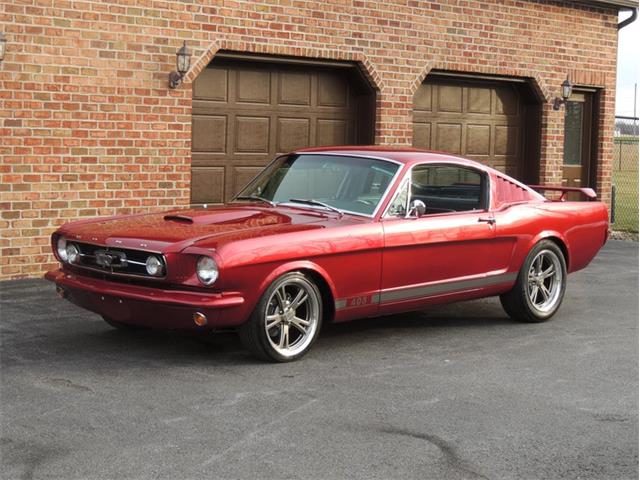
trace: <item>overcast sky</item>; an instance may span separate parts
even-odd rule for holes
[[[616,115],[632,116],[634,113],[633,103],[634,95],[634,84],[638,82],[640,58],[640,19],[619,31],[618,70],[616,100]],[[640,102],[636,98],[636,117],[640,112]],[[620,19],[629,17],[629,12],[621,12]],[[637,96],[640,97],[640,91]]]

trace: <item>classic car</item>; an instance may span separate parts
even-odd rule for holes
[[[294,360],[305,354],[317,338],[323,322],[337,322],[422,309],[430,305],[498,295],[507,314],[516,320],[541,323],[555,315],[563,299],[568,274],[586,267],[609,237],[608,212],[591,189],[552,187],[529,187],[501,172],[468,159],[437,152],[376,147],[307,148],[276,158],[228,204],[77,221],[65,224],[52,234],[52,248],[62,267],[46,274],[62,297],[103,317],[108,324],[118,328],[142,327],[209,331],[235,329],[250,352],[264,360],[282,362]],[[536,191],[551,190],[551,200]]]

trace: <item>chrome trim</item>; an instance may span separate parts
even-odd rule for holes
[[[437,295],[496,285],[517,280],[518,272],[486,276],[479,278],[441,282],[434,284],[412,287],[403,287],[399,289],[381,293],[381,303],[390,302]]]
[[[371,295],[371,303],[367,304],[376,303],[383,304],[397,301],[417,299],[451,293],[461,292],[474,289],[502,284],[502,283],[513,282],[517,279],[518,273],[514,272],[506,273],[489,275],[481,277],[461,280],[443,281],[426,285],[407,287],[401,287],[396,289],[384,291]],[[338,311],[348,308],[347,303],[348,298],[340,298],[335,300],[335,310]]]
[[[116,272],[112,270],[101,269],[88,266],[65,262],[65,264],[80,269],[88,270],[104,274],[125,277],[141,278],[153,280],[162,280],[166,278],[168,274],[168,264],[165,256],[163,253],[159,252],[144,250],[119,246],[113,247],[80,240],[71,240],[71,243],[79,243],[107,249],[111,248],[112,249],[131,250],[160,256],[162,259],[164,267],[163,269],[164,275],[160,276],[156,276],[140,274]],[[140,262],[135,262],[127,259],[127,263],[135,263],[141,265],[147,265]],[[95,256],[84,254],[79,254],[82,256],[93,257]],[[69,242],[68,236],[67,241]]]

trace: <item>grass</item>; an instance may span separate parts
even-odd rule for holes
[[[612,183],[616,186],[615,215],[615,223],[611,225],[614,230],[620,230],[638,232],[639,217],[638,202],[638,171],[621,170],[623,171],[613,171]]]

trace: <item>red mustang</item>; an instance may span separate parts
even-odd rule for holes
[[[260,358],[272,361],[292,361],[306,353],[318,335],[321,324],[421,309],[429,305],[499,295],[505,311],[515,319],[530,322],[546,321],[558,310],[564,296],[567,274],[586,267],[608,238],[608,215],[604,203],[565,201],[565,197],[583,195],[594,201],[595,195],[591,189],[546,188],[563,192],[556,201],[547,200],[533,189],[493,169],[459,157],[410,149],[393,150],[376,147],[309,148],[277,158],[228,205],[78,221],[64,225],[52,235],[53,250],[63,267],[45,274],[65,299],[101,315],[111,326],[211,330],[236,327],[247,349]]]

